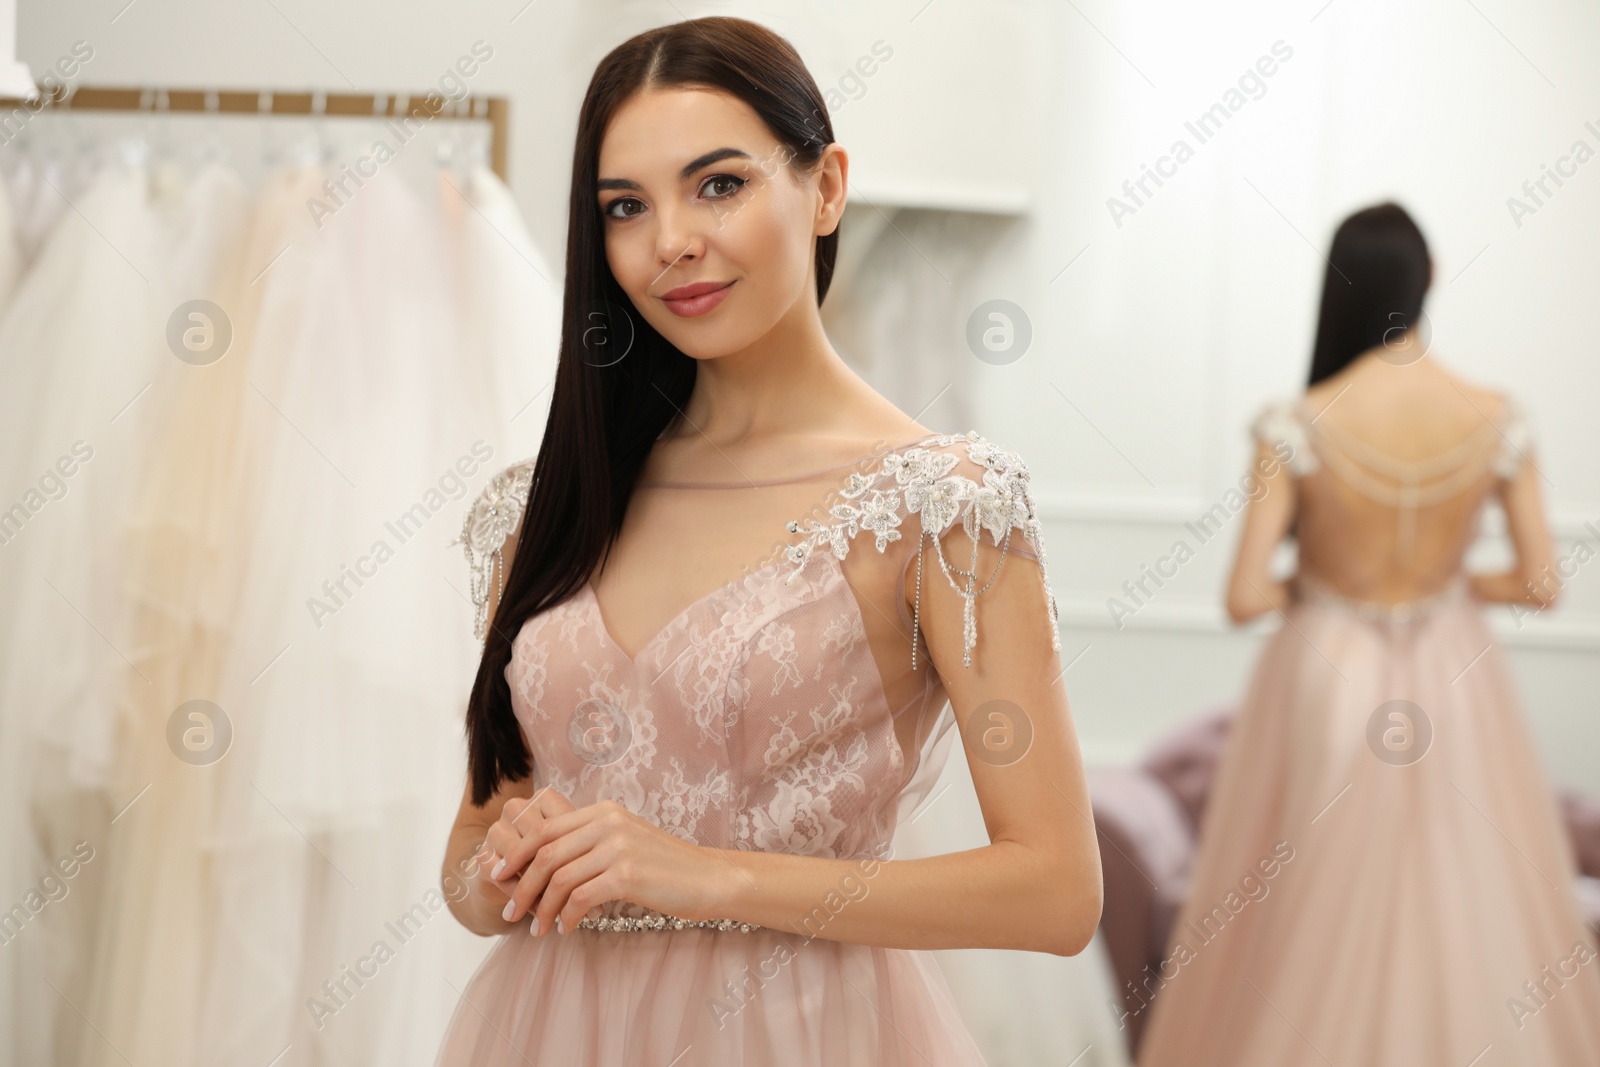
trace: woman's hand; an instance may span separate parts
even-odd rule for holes
[[[549,818],[576,810],[569,798],[548,786],[537,790],[530,798],[512,797],[505,802],[498,820],[489,827],[483,846],[488,852],[480,868],[488,871],[487,885],[492,886],[502,900],[508,897],[534,848],[520,849],[521,845],[539,830]],[[513,855],[521,855],[521,859],[512,862]]]
[[[515,885],[504,918],[515,922],[532,907],[535,911],[532,933],[537,937],[560,921],[560,933],[570,931],[592,909],[610,900],[623,900],[689,919],[714,918],[716,874],[708,848],[688,842],[652,824],[615,801],[606,800],[546,819],[507,850],[505,873],[527,866]]]

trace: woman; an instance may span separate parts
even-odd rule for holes
[[[472,931],[503,936],[465,989],[439,1057],[439,1064],[982,1064],[927,949],[986,946],[1077,954],[1098,925],[1101,876],[1080,757],[1062,685],[1056,615],[1025,464],[976,435],[934,435],[873,391],[831,349],[818,318],[833,266],[849,168],[818,89],[788,42],[745,20],[708,17],[650,31],[621,44],[598,65],[579,115],[571,195],[562,345],[549,418],[538,457],[501,472],[473,505],[464,533],[487,642],[468,708],[469,779],[444,862],[454,915]],[[978,850],[912,861],[889,860],[894,827],[917,811],[942,767],[952,720],[959,726],[994,843]]]
[[[1253,494],[1228,590],[1227,611],[1237,623],[1271,612],[1284,622],[1267,644],[1221,760],[1204,816],[1199,856],[1160,977],[1139,1059],[1141,1067],[1342,1064],[1460,1067],[1600,1063],[1600,967],[1574,895],[1574,861],[1504,658],[1482,617],[1479,603],[1550,604],[1554,590],[1538,463],[1523,416],[1511,398],[1457,379],[1429,353],[1421,308],[1432,268],[1423,236],[1403,209],[1387,203],[1354,214],[1338,228],[1329,257],[1309,388],[1303,397],[1270,406],[1253,426],[1265,490]],[[1516,562],[1504,572],[1467,574],[1462,567],[1483,504],[1492,494],[1504,505]],[[1298,541],[1298,572],[1287,582],[1271,576],[1270,557],[1286,534]]]

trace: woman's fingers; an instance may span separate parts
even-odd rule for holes
[[[554,928],[565,934],[576,928],[577,922],[601,903],[620,897],[620,890],[613,890],[617,878],[608,859],[592,849],[554,871],[534,910],[530,933],[535,937]],[[559,928],[554,925],[558,916],[563,920]]]
[[[545,786],[529,798],[515,798],[518,802],[514,809],[510,800],[503,810],[500,822],[519,837],[527,837],[536,833],[545,821],[550,818],[576,810],[574,805],[563,794]]]
[[[530,805],[531,799],[513,796],[506,800],[501,810],[500,819],[514,822],[518,814]]]
[[[499,818],[487,829],[483,848],[493,852],[494,856],[486,858],[491,880],[499,882],[505,875],[504,857],[522,837],[522,832],[518,827],[518,819],[533,807],[531,798],[511,797],[503,804]]]
[[[505,862],[498,875],[491,875],[499,880],[521,875],[540,847],[577,827],[585,824],[597,814],[595,805],[580,809],[572,808],[557,812],[549,816],[540,816],[535,826],[524,831],[519,839],[502,851]],[[570,803],[562,799],[558,806],[564,806]]]
[[[541,816],[548,818],[576,810],[576,806],[567,796],[547,786],[538,790],[530,800],[531,805],[536,807]]]
[[[490,867],[490,878],[498,883],[519,877],[526,862],[525,855],[531,854],[531,849],[518,851],[518,843],[536,834],[548,818],[575,810],[570,800],[550,787],[543,787],[530,798],[513,797],[506,801],[500,817],[490,828],[486,836],[486,845],[498,853]]]
[[[520,842],[522,835],[506,824],[498,822],[490,825],[485,837],[485,846],[494,852],[496,861],[503,857]]]
[[[593,809],[580,809],[545,822],[542,838],[524,839],[513,853],[507,856],[507,870],[525,867],[511,895],[504,916],[509,921],[516,921],[529,910],[545,890],[550,874],[591,849],[599,831],[593,817]],[[532,862],[537,855],[540,862]]]

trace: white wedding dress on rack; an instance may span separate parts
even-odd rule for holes
[[[453,1000],[443,978],[484,947],[452,920],[440,895],[439,852],[460,794],[464,751],[461,701],[476,664],[476,646],[461,635],[470,604],[459,589],[458,549],[449,547],[480,459],[485,352],[459,342],[437,197],[414,194],[398,173],[380,172],[316,225],[305,207],[325,176],[309,167],[283,180],[297,185],[298,217],[276,263],[259,265],[262,308],[250,341],[250,393],[244,402],[245,442],[226,477],[249,491],[242,585],[214,696],[232,723],[234,748],[216,766],[216,816],[210,839],[215,915],[197,1055],[199,1063],[356,1064],[421,1062],[443,1032]]]
[[[0,183],[0,317],[8,308],[22,277],[26,265],[17,224],[16,215],[9,188]]]
[[[63,896],[0,947],[0,1063],[94,1065],[428,1063],[464,981],[490,946],[452,920],[440,895],[439,853],[464,782],[463,698],[478,662],[455,536],[470,493],[513,455],[532,452],[545,418],[560,316],[554,273],[534,247],[509,192],[474,149],[457,169],[440,169],[417,147],[316,220],[307,205],[331,203],[315,153],[294,150],[254,188],[226,165],[146,161],[139,140],[118,141],[103,167],[87,168],[54,130],[5,173],[17,210],[0,214],[0,308],[7,261],[20,276],[0,323],[0,492],[24,513],[0,552],[0,826],[0,894],[19,902],[80,838],[95,849]],[[194,298],[215,302],[233,335],[221,359],[180,358],[169,339],[174,311]],[[187,752],[169,728],[182,704],[214,701],[214,762]],[[63,493],[27,492],[80,437],[93,455],[75,460]],[[369,971],[377,941],[393,952]]]
[[[147,174],[137,142],[122,142],[50,234],[0,326],[0,456],[4,456],[8,540],[0,550],[0,594],[8,605],[0,629],[0,805],[4,842],[0,888],[9,907],[68,858],[79,841],[102,861],[115,830],[108,786],[116,763],[113,683],[129,665],[130,642],[118,571],[118,525],[146,456],[152,427],[150,398],[171,361],[160,349],[161,317],[151,297],[151,278],[159,258],[159,224],[147,198]],[[64,1063],[86,1042],[76,1012],[89,980],[98,893],[106,887],[92,857],[66,881],[62,898],[38,910],[0,955],[0,1053],[19,1063]]]
[[[81,193],[80,182],[82,174],[72,169],[63,159],[58,149],[53,147],[43,153],[33,150],[29,142],[24,142],[22,158],[10,175],[9,186],[15,215],[17,240],[25,262],[35,259],[64,214],[70,212],[69,199],[76,201]]]
[[[465,352],[481,353],[489,378],[472,383],[487,391],[482,429],[501,461],[490,465],[496,468],[537,453],[548,412],[559,348],[561,313],[561,278],[532,241],[510,191],[486,163],[484,145],[478,141],[469,152],[464,175],[441,169],[439,179],[440,204],[455,265],[451,272],[461,313],[461,346]]]
[[[205,846],[214,767],[180,761],[169,746],[168,723],[175,709],[192,698],[210,696],[228,622],[226,565],[239,566],[225,551],[239,542],[241,509],[231,506],[219,474],[218,457],[230,455],[248,366],[238,344],[222,349],[223,333],[214,335],[221,360],[193,351],[193,364],[169,354],[176,368],[166,388],[150,398],[158,423],[150,456],[124,520],[123,590],[132,612],[130,664],[122,679],[118,771],[112,793],[119,798],[138,798],[119,819],[104,869],[113,891],[106,893],[95,959],[94,984],[84,1010],[107,1039],[90,1045],[81,1064],[191,1063],[205,965],[209,875]],[[239,249],[253,200],[239,173],[216,161],[195,172],[170,160],[156,168],[156,206],[165,218],[158,304],[166,310],[202,298],[224,307],[234,329],[244,320],[244,292],[236,278]],[[203,327],[205,319],[183,318],[186,328]]]

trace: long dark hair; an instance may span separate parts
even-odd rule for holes
[[[1328,257],[1317,331],[1308,386],[1336,374],[1360,354],[1392,340],[1421,321],[1423,300],[1432,278],[1427,243],[1411,216],[1395,202],[1385,202],[1357,212],[1345,219],[1336,231]]]
[[[596,194],[598,159],[604,132],[621,106],[640,90],[688,87],[722,90],[748,104],[789,152],[789,165],[804,173],[816,164],[834,135],[824,98],[790,42],[758,24],[733,17],[706,17],[652,29],[625,42],[605,56],[592,76],[579,116],[572,172],[561,339],[551,404],[514,555],[469,698],[466,720],[472,802],[482,807],[503,781],[530,776],[532,759],[514,717],[506,674],[514,637],[527,619],[579,592],[617,538],[635,482],[655,442],[686,403],[695,381],[697,364],[653,329],[635,310],[608,267]],[[838,228],[816,239],[815,270],[819,306],[828,291],[837,253]]]

